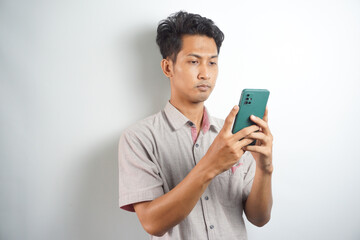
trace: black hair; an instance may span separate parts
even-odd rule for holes
[[[179,11],[169,16],[168,18],[161,21],[160,22],[157,29],[157,34],[156,41],[160,49],[163,59],[170,57],[175,63],[178,52],[182,49],[182,39],[183,35],[204,35],[214,39],[216,44],[218,53],[220,52],[220,48],[222,43],[224,39],[224,35],[222,31],[217,27],[211,19],[208,19],[197,14],[188,13],[184,11]]]

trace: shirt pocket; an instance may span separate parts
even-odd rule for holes
[[[220,204],[226,207],[239,207],[242,203],[243,178],[243,170],[241,166],[238,170],[233,173],[230,169],[220,174],[213,179],[213,184],[216,195]]]

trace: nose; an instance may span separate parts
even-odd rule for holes
[[[198,79],[203,80],[209,80],[210,78],[210,72],[208,68],[209,67],[204,64],[202,64],[199,70]]]

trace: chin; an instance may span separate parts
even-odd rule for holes
[[[203,96],[198,96],[191,101],[194,103],[198,103],[206,101],[209,97],[209,95],[201,95]]]

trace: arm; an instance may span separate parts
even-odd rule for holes
[[[186,177],[174,188],[169,192],[154,200],[146,202],[142,202],[134,204],[134,208],[143,227],[150,235],[161,236],[188,216],[213,178],[224,171],[228,169],[235,164],[244,152],[242,148],[252,142],[252,139],[248,139],[238,140],[259,129],[259,127],[254,125],[244,129],[235,134],[231,134],[231,126],[238,110],[238,106],[236,106],[227,117],[223,128],[215,139],[205,155]]]
[[[272,196],[271,181],[273,169],[272,160],[272,148],[273,136],[272,136],[267,123],[268,121],[268,112],[266,108],[264,119],[256,118],[257,117],[251,119],[262,128],[261,132],[252,133],[247,137],[258,140],[255,146],[248,146],[243,149],[251,152],[256,161],[256,170],[251,191],[246,201],[244,209],[247,217],[250,222],[259,227],[263,226],[270,220],[272,204],[273,202]]]
[[[263,226],[270,220],[272,204],[271,176],[272,174],[256,167],[256,170],[251,191],[246,201],[244,209],[246,215],[248,220],[255,225],[259,227]]]
[[[140,221],[144,228],[149,234],[157,236],[162,236],[171,228],[176,225],[189,215],[189,214],[196,204],[214,176],[208,169],[208,167],[201,163],[201,160],[178,185],[169,192],[152,201],[137,203],[133,205]]]

